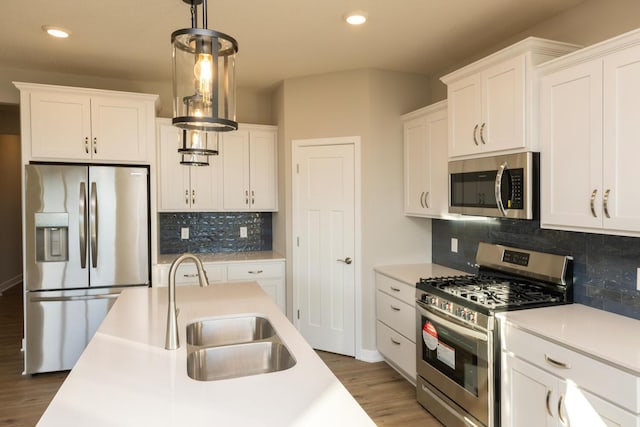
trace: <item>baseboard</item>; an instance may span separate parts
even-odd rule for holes
[[[1,283],[0,284],[0,294],[5,291],[16,285],[22,283],[22,278],[23,280],[22,274],[20,274],[16,276],[15,277]]]
[[[356,356],[356,359],[367,362],[372,363],[374,363],[379,362],[384,360],[383,356],[376,350],[372,350],[360,349]]]

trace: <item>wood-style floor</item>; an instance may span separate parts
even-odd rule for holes
[[[21,286],[16,286],[0,295],[0,427],[30,427],[35,425],[66,377],[66,372],[50,373],[31,376],[23,376],[23,357],[21,351],[21,341],[23,334],[23,311]],[[352,358],[324,352],[317,352],[378,426],[404,426],[441,427],[438,422],[416,402],[414,387],[384,362],[374,363],[361,362]]]

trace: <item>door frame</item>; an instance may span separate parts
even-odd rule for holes
[[[298,234],[297,214],[299,209],[297,201],[297,190],[298,180],[296,170],[299,155],[297,151],[304,147],[339,145],[353,145],[354,149],[354,265],[354,303],[355,329],[354,334],[355,340],[354,347],[356,359],[361,359],[362,353],[362,257],[362,227],[361,202],[362,196],[361,187],[361,136],[351,136],[349,137],[342,137],[299,139],[292,140],[292,160],[291,165],[292,187],[291,197],[292,201],[292,224],[291,243],[292,253],[291,257],[292,263],[292,282],[293,310],[292,315],[296,329],[300,329],[297,313],[299,306],[299,290],[296,285],[298,276],[296,257],[296,241]]]

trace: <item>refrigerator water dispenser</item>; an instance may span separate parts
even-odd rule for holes
[[[67,213],[35,213],[36,239],[36,262],[53,262],[68,261],[68,223],[69,221]]]

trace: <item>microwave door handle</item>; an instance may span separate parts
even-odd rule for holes
[[[461,335],[485,342],[489,341],[486,333],[482,333],[461,325],[459,325],[451,321],[445,319],[439,314],[428,309],[424,307],[418,302],[416,304],[416,308],[420,314],[425,316],[429,316],[431,320],[447,328],[452,330]],[[434,319],[434,316],[437,316],[437,319]]]
[[[501,196],[502,190],[502,182],[505,170],[508,169],[508,163],[504,162],[499,168],[496,176],[495,185],[495,197],[498,208],[502,215],[506,217],[507,216]]]

